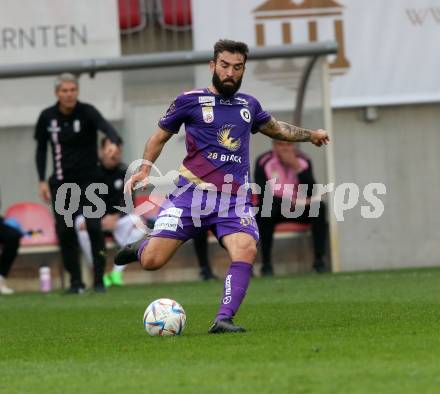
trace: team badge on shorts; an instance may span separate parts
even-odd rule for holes
[[[242,217],[240,220],[240,224],[245,227],[249,226],[249,225],[253,224],[253,219],[250,217]]]
[[[209,106],[203,106],[202,109],[203,119],[205,123],[212,123],[214,120],[214,114],[213,107]]]

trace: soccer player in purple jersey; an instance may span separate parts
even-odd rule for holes
[[[125,188],[128,193],[139,183],[146,184],[152,165],[158,157],[167,141],[178,132],[181,125],[185,123],[187,155],[181,165],[177,191],[173,193],[161,208],[153,233],[137,243],[130,244],[119,251],[115,258],[115,264],[122,265],[138,260],[145,270],[156,270],[166,264],[181,245],[203,228],[209,228],[227,251],[232,261],[225,279],[224,290],[219,311],[208,333],[245,332],[244,328],[237,325],[232,320],[245,297],[252,271],[252,265],[257,254],[258,229],[250,211],[251,203],[248,192],[249,156],[249,142],[251,134],[259,132],[275,139],[296,142],[310,142],[317,146],[329,143],[329,138],[325,130],[313,131],[278,121],[262,109],[260,103],[252,96],[238,92],[243,78],[248,52],[247,44],[228,40],[219,40],[214,47],[214,58],[209,64],[212,75],[212,85],[208,88],[190,91],[179,95],[159,122],[157,129],[146,144],[143,157],[145,162],[127,182]],[[193,210],[198,203],[201,209]]]

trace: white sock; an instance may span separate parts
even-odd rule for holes
[[[80,229],[83,224],[85,225],[85,218],[82,216],[78,216],[75,220],[75,228],[80,246],[86,262],[90,267],[93,267],[93,261],[91,245],[90,238],[88,233],[86,229]]]
[[[140,239],[144,236],[144,232],[135,225],[141,220],[137,215],[130,214],[119,218],[113,231],[113,235],[116,241],[120,246],[124,246],[128,244],[136,241]]]
[[[126,265],[119,266],[119,265],[114,264],[112,270],[112,272],[123,272],[126,267]]]
[[[136,223],[141,219],[135,215],[126,215],[118,219],[115,229],[113,231],[113,236],[119,246],[124,246],[129,243],[136,242],[144,236],[144,232],[136,227]],[[126,266],[120,266],[114,265],[112,271],[115,272],[123,272]]]

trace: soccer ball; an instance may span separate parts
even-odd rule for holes
[[[186,320],[186,313],[180,304],[173,300],[162,298],[152,302],[146,309],[143,317],[144,327],[147,333],[152,336],[170,336],[179,335],[184,331]]]

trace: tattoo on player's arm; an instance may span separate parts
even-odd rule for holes
[[[284,140],[296,142],[303,142],[310,141],[311,133],[311,131],[307,129],[302,128],[286,123],[287,122],[278,121],[278,123],[280,127],[283,131]]]
[[[268,122],[261,127],[259,131],[268,136],[275,139],[294,142],[303,142],[310,141],[311,134],[310,130],[291,125],[285,122],[279,121],[278,122],[273,116]]]

